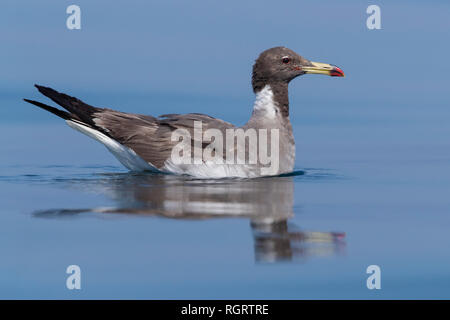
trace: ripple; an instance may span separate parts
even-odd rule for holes
[[[180,182],[184,183],[205,184],[220,184],[233,183],[233,181],[251,181],[272,179],[293,178],[297,182],[339,180],[348,178],[336,172],[332,169],[320,168],[305,168],[297,169],[290,173],[267,177],[253,178],[233,178],[211,179],[200,179],[192,176],[150,172],[129,172],[118,166],[112,166],[98,165],[94,164],[81,166],[52,164],[54,165],[34,166],[20,166],[16,165],[1,168],[6,174],[0,175],[0,182],[15,183],[57,184],[66,183],[86,183],[98,181],[128,182],[148,184],[152,184],[151,180],[154,178],[157,180],[163,177],[167,183],[175,183]]]

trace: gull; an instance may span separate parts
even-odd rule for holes
[[[289,114],[288,86],[290,81],[305,74],[320,74],[339,77],[344,77],[343,71],[336,66],[324,63],[313,62],[285,47],[275,47],[262,52],[253,64],[252,79],[252,88],[256,96],[251,117],[243,127],[237,127],[230,123],[207,115],[197,113],[179,114],[166,114],[158,117],[121,112],[110,109],[91,106],[78,99],[44,86],[35,85],[38,91],[66,110],[59,109],[37,101],[25,99],[25,101],[52,113],[65,120],[70,127],[102,143],[129,171],[151,171],[194,176],[200,178],[225,178],[229,177],[250,178],[291,173],[294,169],[295,157],[295,144]],[[249,135],[240,140],[232,135],[233,143],[214,144],[214,148],[202,140],[203,134],[211,129],[225,138],[230,131],[241,130],[244,134],[252,130],[258,133],[266,132],[265,149],[271,151],[270,160],[276,160],[276,165],[258,160],[254,162],[247,161],[261,155],[263,139],[259,136],[252,147]],[[174,151],[180,142],[179,137],[174,139],[174,133],[181,131],[188,134],[179,155],[190,150],[183,148],[193,146],[193,152],[189,154],[190,162],[182,162],[174,158]],[[196,122],[201,124],[200,141],[196,129]],[[204,158],[204,151],[209,151],[213,158]],[[236,157],[233,152],[238,153],[239,148],[244,151]],[[224,156],[231,153],[233,157],[229,159]]]

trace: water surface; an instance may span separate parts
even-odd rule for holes
[[[298,154],[296,174],[279,177],[252,179],[201,180],[168,175],[127,173],[101,145],[72,130],[63,123],[51,118],[42,124],[5,124],[0,128],[3,150],[0,166],[1,214],[1,296],[7,298],[345,298],[447,298],[450,281],[448,249],[450,152],[443,144],[406,143],[400,144],[374,136],[380,126],[371,124],[371,133],[363,137],[354,136],[343,123],[321,129],[307,123],[295,127]],[[82,268],[83,288],[78,293],[65,289],[65,267],[76,263]],[[366,287],[366,267],[377,263],[382,269],[382,291],[369,291]],[[335,132],[333,144],[327,143],[329,131]],[[353,125],[353,129],[366,134],[369,129]]]
[[[287,1],[285,6],[273,1],[172,2],[77,0],[82,10],[82,30],[66,30],[66,4],[48,0],[34,1],[3,1],[0,13],[0,33],[2,40],[0,94],[0,298],[145,298],[149,299],[244,298],[252,299],[351,298],[450,298],[450,196],[450,99],[448,93],[449,1],[381,1],[382,30],[366,29],[367,3],[359,1]],[[296,143],[296,175],[249,180],[200,180],[184,177],[128,173],[101,145],[74,131],[53,116],[20,100],[25,97],[46,102],[31,85],[35,83],[51,86],[96,106],[152,115],[194,112],[206,113],[241,126],[249,118],[254,97],[250,85],[251,65],[259,52],[275,45],[286,45],[311,60],[335,64],[344,70],[346,78],[303,76],[290,84],[290,112]],[[75,263],[82,269],[82,291],[66,289],[66,267]],[[382,268],[381,290],[366,289],[367,267],[374,264]]]

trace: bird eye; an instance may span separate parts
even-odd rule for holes
[[[288,57],[283,57],[282,60],[283,63],[286,64],[290,62],[290,58]]]

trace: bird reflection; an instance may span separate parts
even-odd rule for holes
[[[82,180],[72,179],[64,182],[71,187],[79,187],[98,193],[102,193],[113,199],[116,205],[110,208],[69,209],[47,210],[33,213],[38,217],[66,216],[85,212],[112,213],[147,215],[176,219],[244,218],[249,219],[254,241],[255,262],[271,262],[301,260],[316,256],[324,256],[341,254],[345,247],[345,233],[333,232],[305,231],[300,229],[288,220],[293,217],[294,185],[292,176],[249,179],[201,180],[184,177],[165,175],[143,174],[127,174],[102,174],[98,178]]]

